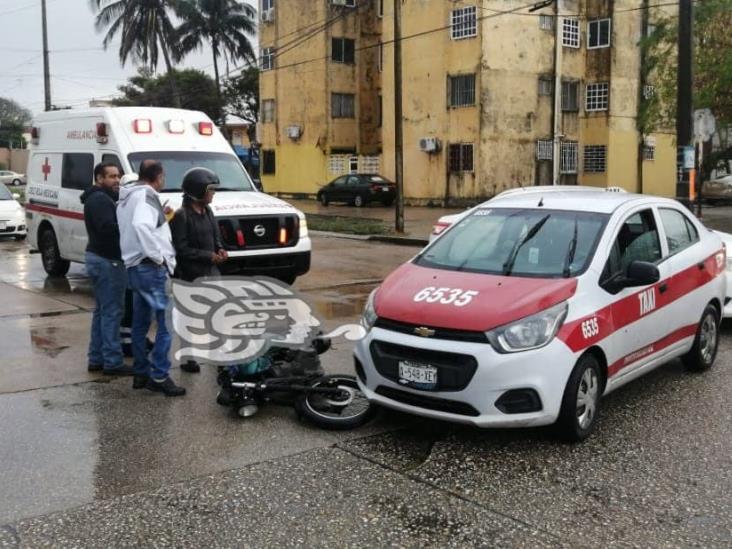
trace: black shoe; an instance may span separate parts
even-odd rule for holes
[[[133,386],[132,384],[133,389],[141,389],[146,387],[149,380],[149,376],[143,375],[134,375],[133,380]]]
[[[134,370],[131,366],[122,365],[124,366],[113,367],[115,368],[109,367],[104,367],[102,372],[106,375],[121,376],[130,376],[134,375]]]
[[[161,392],[168,396],[174,397],[177,396],[182,396],[186,394],[186,389],[176,385],[170,377],[166,377],[165,380],[158,382],[153,379],[149,379],[146,386],[147,389],[154,392]]]
[[[100,371],[103,369],[103,365],[99,364],[88,364],[88,371],[91,372],[95,372]]]
[[[188,361],[180,365],[181,370],[190,373],[200,373],[200,365],[196,361],[192,360],[188,360]]]

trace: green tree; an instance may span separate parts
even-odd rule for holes
[[[255,67],[250,67],[242,71],[238,76],[228,80],[225,85],[224,92],[224,99],[228,113],[239,117],[247,122],[249,126],[248,134],[250,141],[254,141],[256,134],[256,125],[258,121],[259,107],[259,69]]]
[[[177,5],[176,13],[183,21],[177,30],[179,39],[179,47],[174,53],[178,61],[189,53],[203,47],[204,41],[209,43],[212,50],[214,71],[216,84],[216,95],[219,105],[219,112],[217,118],[220,124],[224,124],[223,105],[219,61],[222,56],[227,62],[244,61],[249,64],[254,64],[256,57],[250,40],[256,33],[256,13],[253,7],[235,0],[181,0]]]
[[[175,78],[181,93],[181,108],[202,111],[212,118],[216,116],[218,109],[218,103],[216,99],[215,84],[212,78],[202,71],[192,69],[178,70],[174,69],[164,75],[155,76],[149,68],[140,68],[137,75],[129,78],[129,84],[118,87],[124,96],[111,102],[119,106],[140,106],[171,107],[175,106],[170,85],[170,79]]]
[[[172,57],[177,45],[175,27],[170,19],[177,0],[89,0],[93,10],[97,11],[95,26],[98,31],[107,30],[103,43],[105,50],[117,35],[120,35],[119,57],[123,66],[129,59],[140,62],[152,71],[156,71],[161,51],[168,74],[173,70]],[[174,100],[174,106],[180,106],[180,99],[175,78],[171,77],[169,82]]]
[[[32,118],[31,112],[13,100],[0,97],[0,146],[11,146],[9,145],[24,147],[25,142],[22,136],[25,128],[30,122]]]

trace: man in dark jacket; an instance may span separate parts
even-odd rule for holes
[[[133,375],[132,368],[124,365],[120,337],[120,327],[127,281],[125,265],[121,258],[119,229],[116,214],[116,202],[119,190],[120,176],[119,168],[113,163],[99,163],[94,170],[95,184],[84,192],[80,198],[84,206],[84,217],[88,238],[85,259],[87,273],[92,281],[96,303],[93,315],[88,353],[88,371],[102,371],[106,374],[113,375]]]
[[[186,281],[191,282],[200,277],[219,276],[218,265],[228,259],[214,215],[209,206],[213,198],[219,179],[215,173],[205,168],[194,168],[185,173],[182,183],[184,195],[182,207],[178,209],[170,223],[177,264],[176,276]],[[200,367],[195,361],[190,360],[181,365],[181,369],[188,372],[200,372]]]

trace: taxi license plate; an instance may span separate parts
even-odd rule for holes
[[[433,367],[429,365],[405,361],[399,361],[399,381],[405,383],[412,383],[424,386],[435,386],[437,383],[437,368]]]
[[[5,230],[7,226],[6,222],[4,221],[0,221],[0,230]]]

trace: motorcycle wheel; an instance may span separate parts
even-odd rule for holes
[[[300,395],[295,402],[295,409],[300,417],[304,417],[319,427],[331,430],[343,430],[352,429],[360,426],[371,420],[377,411],[376,405],[370,402],[358,387],[355,377],[346,375],[325,375],[314,380],[310,383],[310,387],[337,387],[345,391],[344,399],[336,399],[316,393],[311,393]]]

